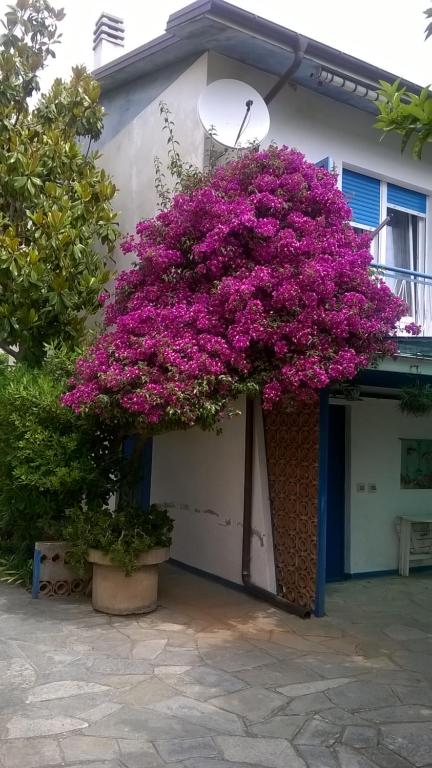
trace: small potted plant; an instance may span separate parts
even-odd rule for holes
[[[133,505],[121,504],[114,511],[106,507],[93,510],[89,508],[71,510],[65,536],[71,545],[73,562],[81,568],[88,562],[93,565],[92,604],[96,610],[115,615],[146,613],[153,611],[157,605],[158,579],[158,565],[168,559],[173,523],[166,510],[152,504],[149,509],[143,510]]]
[[[418,382],[417,383],[406,387],[401,390],[400,399],[400,410],[407,415],[418,416],[426,415],[432,411],[432,386]]]

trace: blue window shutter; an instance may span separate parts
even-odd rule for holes
[[[387,201],[389,205],[395,205],[399,207],[415,211],[422,214],[426,214],[426,204],[427,200],[426,195],[410,189],[406,189],[402,187],[389,183],[387,187]]]
[[[377,227],[380,222],[380,180],[375,178],[346,169],[343,169],[342,178],[342,190],[347,199],[348,204],[352,210],[352,217],[353,223],[373,227]]]
[[[315,163],[316,166],[319,167],[325,168],[326,170],[331,171],[333,167],[333,161],[331,157],[326,157],[321,160]]]

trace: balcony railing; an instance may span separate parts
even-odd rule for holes
[[[404,324],[411,319],[421,326],[421,336],[432,337],[432,275],[416,271],[373,263],[372,268],[384,279],[391,289],[394,294],[405,301],[408,306],[407,316],[404,320]],[[400,336],[404,335],[402,331]]]

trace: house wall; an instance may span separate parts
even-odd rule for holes
[[[159,110],[159,102],[164,101],[170,108],[175,125],[175,136],[179,143],[181,156],[197,166],[202,167],[204,152],[204,133],[197,114],[197,100],[206,83],[207,73],[207,53],[193,62],[184,61],[145,77],[132,81],[128,86],[105,94],[102,101],[106,111],[104,131],[98,146],[103,155],[101,163],[111,175],[119,190],[114,202],[115,208],[120,212],[119,223],[122,236],[134,231],[137,221],[153,216],[157,210],[158,202],[155,186],[154,159],[157,155],[165,164],[167,160],[167,140]],[[130,266],[131,257],[123,255],[118,248],[116,255],[117,271]]]
[[[151,493],[151,501],[166,506],[175,523],[171,556],[179,561],[238,584],[242,583],[241,571],[242,549],[245,442],[245,400],[238,401],[239,415],[223,421],[221,434],[195,429],[158,436],[154,440]],[[256,407],[255,451],[254,452],[255,470],[252,523],[253,527],[251,567],[253,580],[260,586],[275,591],[272,539],[265,462],[264,442],[260,408]]]
[[[154,155],[166,160],[166,140],[159,113],[159,101],[164,100],[171,109],[182,157],[200,166],[204,155],[204,135],[197,114],[197,100],[206,83],[222,77],[233,77],[249,82],[264,95],[276,79],[260,71],[213,53],[209,53],[134,81],[126,88],[107,94],[103,99],[108,113],[100,146],[104,156],[102,161],[120,190],[115,205],[121,212],[120,227],[123,234],[133,231],[137,221],[154,214],[157,204],[154,182]],[[241,563],[244,467],[244,403],[240,403],[241,415],[224,423],[222,435],[193,430],[160,436],[154,439],[152,479],[152,501],[167,505],[175,520],[173,558],[241,584]],[[430,508],[431,491],[399,491],[399,436],[422,436],[419,424],[399,415],[394,404],[381,401],[369,401],[352,405],[352,473],[348,507],[351,535],[347,560],[348,569],[353,572],[395,568],[397,544],[393,526],[394,517],[410,503],[410,510]],[[287,85],[270,105],[271,129],[267,139],[297,147],[313,162],[330,155],[340,170],[342,164],[427,192],[431,189],[431,150],[420,164],[407,153],[401,157],[398,137],[390,136],[380,143],[380,134],[373,127],[375,117],[299,87],[295,91]],[[252,579],[261,586],[275,592],[274,564],[265,450],[261,411],[257,405],[255,413],[252,564]],[[353,490],[356,482],[373,482],[377,484],[377,494],[357,495]],[[128,265],[128,259],[119,254],[117,266],[121,269]],[[432,423],[422,421],[422,430],[430,429]]]
[[[381,142],[381,133],[373,127],[375,120],[374,114],[367,113],[299,86],[295,90],[287,84],[269,106],[271,123],[269,134],[263,143],[264,147],[273,140],[279,145],[284,144],[299,149],[310,161],[315,162],[330,155],[339,169],[344,163],[355,169],[368,171],[377,176],[427,192],[432,189],[431,175],[432,149],[427,147],[421,163],[414,159],[409,152],[400,155],[400,138],[396,135],[389,135]],[[277,79],[259,70],[210,51],[208,62],[208,82],[227,77],[239,79],[249,83],[264,96]]]
[[[154,439],[151,490],[151,500],[167,506],[175,521],[175,532],[172,556],[180,561],[240,584],[241,575],[244,465],[244,408],[241,402],[241,415],[224,423],[222,434],[204,433],[198,429],[160,436]],[[133,231],[138,220],[154,215],[157,208],[153,161],[156,154],[165,162],[167,157],[166,137],[159,112],[159,101],[164,100],[171,110],[182,157],[201,168],[204,155],[204,134],[197,113],[197,100],[207,81],[207,54],[192,62],[185,62],[131,82],[127,87],[106,94],[103,99],[106,115],[104,132],[98,147],[103,153],[103,165],[111,174],[119,189],[115,204],[120,213],[120,229],[123,234]],[[275,584],[271,527],[261,410],[257,406],[256,417],[254,459],[256,470],[254,474],[251,565],[252,577],[259,585],[275,592]],[[129,267],[130,259],[117,251],[117,270]]]
[[[244,408],[242,414],[224,422],[222,434],[202,431],[198,428],[183,432],[174,432],[154,438],[151,492],[152,502],[165,506],[175,521],[173,544],[171,555],[175,559],[237,583],[241,583],[241,560],[244,460]]]
[[[394,569],[398,567],[398,539],[395,527],[395,519],[399,514],[432,511],[432,490],[405,490],[400,488],[401,452],[400,438],[417,438],[432,439],[432,416],[415,417],[404,415],[395,401],[376,399],[367,399],[350,404],[350,434],[349,438],[350,476],[347,510],[348,548],[346,569],[349,574]],[[375,493],[357,491],[357,483],[375,484],[377,489]]]
[[[366,172],[383,180],[414,188],[427,194],[432,193],[432,147],[427,147],[421,162],[414,159],[408,150],[402,155],[400,151],[400,136],[391,134],[381,141],[382,135],[374,126],[375,118],[373,114],[367,113],[299,86],[295,90],[287,84],[269,106],[270,116],[270,132],[262,144],[266,146],[273,140],[279,145],[285,144],[303,152],[308,160],[316,162],[330,155],[339,174],[344,165],[354,170]],[[275,77],[249,66],[211,52],[209,56],[208,75],[209,82],[226,77],[239,79],[249,83],[264,96],[275,82]],[[432,240],[432,202],[429,198],[426,238],[426,247],[430,251]]]

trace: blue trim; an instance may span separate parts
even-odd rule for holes
[[[153,441],[151,437],[145,441],[142,453],[142,471],[138,488],[138,504],[142,509],[146,510],[150,507],[151,495],[152,453],[153,455]]]
[[[393,205],[410,210],[415,211],[422,214],[426,214],[427,198],[425,194],[389,183],[387,186],[387,202],[389,206]]]
[[[123,440],[122,447],[122,452],[124,457],[128,459],[132,456],[134,444],[136,437],[134,436],[129,436]]]
[[[150,504],[153,443],[152,438],[148,438],[144,443],[141,455],[140,471],[137,486],[133,489],[125,489],[125,492],[131,502],[137,504],[141,509],[145,510],[149,508]],[[123,441],[123,453],[126,458],[130,458],[133,453],[135,443],[137,439],[137,435],[131,435]]]
[[[342,190],[352,211],[352,219],[354,224],[369,226],[374,228],[378,226],[380,222],[380,197],[381,185],[380,180],[375,178],[346,169],[342,170]]]
[[[31,595],[33,599],[37,599],[39,595],[40,589],[40,581],[41,559],[41,550],[35,548],[34,553],[33,562],[32,585]]]
[[[327,508],[328,459],[328,417],[329,411],[328,404],[329,396],[328,391],[320,391],[319,419],[319,483],[317,521],[317,561],[316,584],[315,605],[314,612],[317,617],[325,616],[325,591],[326,569],[326,540]]]
[[[324,168],[328,171],[332,171],[334,165],[333,161],[331,157],[328,156],[315,163],[316,167]]]

